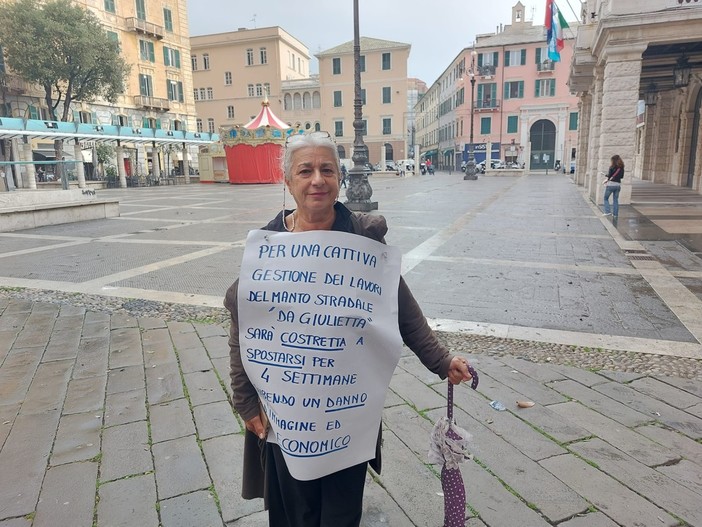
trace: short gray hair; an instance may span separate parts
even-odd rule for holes
[[[298,134],[289,136],[286,142],[281,159],[281,167],[284,175],[285,181],[290,181],[292,177],[292,158],[294,153],[303,148],[310,148],[320,147],[329,149],[332,152],[339,175],[341,178],[340,167],[340,160],[336,144],[327,132],[313,132],[309,134]]]

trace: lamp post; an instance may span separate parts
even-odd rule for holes
[[[361,93],[359,13],[358,0],[354,0],[354,84],[354,139],[352,160],[354,164],[349,173],[349,182],[346,194],[347,200],[345,204],[351,211],[367,212],[378,209],[378,203],[370,201],[372,194],[372,189],[368,179],[366,165],[368,161],[368,149],[363,140],[362,102]]]
[[[464,180],[477,180],[476,166],[474,154],[474,102],[475,80],[475,60],[476,52],[474,47],[471,53],[471,63],[468,71],[471,87],[471,97],[470,120],[470,134],[469,139],[470,143],[469,148],[468,159],[465,173]]]

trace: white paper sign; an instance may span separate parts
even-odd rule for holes
[[[354,234],[332,231],[313,231],[293,234],[258,230],[249,233],[242,263],[239,285],[239,319],[241,356],[246,373],[257,390],[271,425],[269,440],[274,440],[281,448],[291,475],[298,480],[315,479],[371,459],[374,455],[386,390],[401,353],[402,342],[398,326],[398,293],[401,259],[400,249]]]

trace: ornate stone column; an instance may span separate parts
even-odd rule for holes
[[[127,188],[126,177],[124,163],[123,148],[118,141],[118,145],[116,148],[116,157],[117,167],[119,178],[119,184],[120,188]]]
[[[26,188],[35,190],[37,188],[36,181],[35,165],[31,163],[25,165],[26,169],[25,174],[26,176],[23,182],[23,187]],[[23,144],[23,152],[25,161],[33,161],[33,155],[31,142],[27,142]]]
[[[576,167],[575,178],[578,185],[584,186],[586,183],[586,175],[588,171],[588,144],[591,120],[592,116],[592,97],[589,92],[581,95],[579,105],[580,116],[579,117],[579,126],[578,145],[576,155]]]
[[[592,107],[591,118],[587,143],[587,171],[585,184],[588,194],[593,201],[598,204],[602,202],[603,195],[603,191],[601,183],[603,178],[598,172],[599,154],[600,144],[599,137],[602,109],[603,72],[601,67],[596,67],[592,92]]]
[[[190,163],[188,157],[188,151],[187,144],[183,142],[182,146],[183,168],[184,178],[185,184],[190,184]]]

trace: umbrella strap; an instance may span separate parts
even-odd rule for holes
[[[450,380],[446,382],[448,382],[447,400],[447,417],[450,422],[453,418],[453,399],[454,387]],[[477,389],[479,378],[477,372],[470,366],[468,366],[468,370],[472,377],[471,386],[473,390]]]

